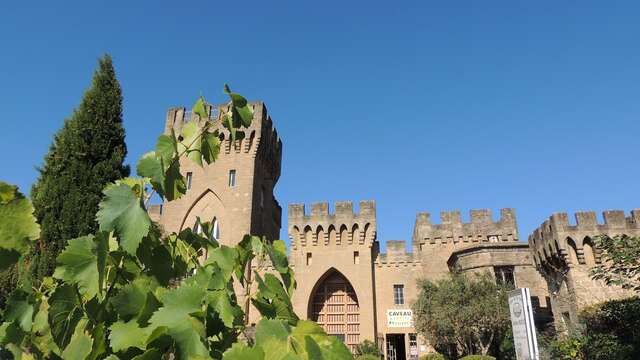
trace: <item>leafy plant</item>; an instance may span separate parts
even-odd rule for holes
[[[357,355],[355,356],[355,360],[379,360],[381,359],[379,355],[367,354],[363,354],[365,355]]]
[[[484,355],[468,355],[458,359],[461,360],[496,360],[496,358],[492,356]]]
[[[485,355],[489,352],[492,346],[509,328],[509,314],[506,293],[506,289],[496,284],[494,278],[487,272],[475,276],[455,273],[448,277],[435,282],[423,280],[419,284],[420,292],[418,298],[413,307],[416,329],[440,352],[449,357],[455,358],[457,354],[471,354],[480,352]]]
[[[595,238],[596,249],[600,255],[600,263],[593,268],[591,272],[593,279],[603,281],[609,285],[618,285],[625,289],[630,289],[640,293],[640,237],[632,237],[625,235],[617,235],[613,237],[603,235]]]
[[[180,173],[180,159],[185,157],[198,164],[215,162],[220,146],[219,135],[209,121],[192,121],[185,125],[180,135],[160,135],[154,151],[144,155],[137,165],[138,178],[123,178],[107,186],[96,217],[100,229],[96,233],[69,240],[57,259],[57,266],[53,275],[34,287],[22,286],[10,295],[0,323],[0,344],[18,359],[155,359],[351,359],[350,351],[337,338],[329,336],[315,323],[298,319],[292,309],[291,298],[296,286],[293,272],[288,263],[284,242],[247,235],[234,247],[222,245],[215,240],[211,223],[201,223],[199,232],[187,229],[164,236],[149,217],[145,207],[154,193],[169,201],[180,198],[186,191],[184,176]],[[31,204],[11,185],[0,183],[0,264],[5,267],[22,260],[29,246],[39,235]],[[231,100],[230,110],[223,115],[223,124],[235,137],[242,136],[241,128],[250,125],[253,113],[246,99],[224,87]],[[248,323],[248,310],[252,304],[263,317],[255,328],[255,339]],[[194,106],[193,113],[207,119],[205,101],[201,96]]]
[[[372,341],[368,340],[364,340],[364,341],[360,343],[355,346],[355,350],[354,352],[356,356],[368,355],[372,355],[377,357],[378,358],[380,357],[381,353],[379,348],[377,344]]]
[[[445,360],[445,356],[439,353],[431,353],[420,357],[419,360]]]

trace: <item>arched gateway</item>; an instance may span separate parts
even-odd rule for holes
[[[359,337],[360,333],[360,310],[357,296],[354,289],[350,283],[341,273],[334,269],[332,269],[325,274],[319,281],[312,293],[309,304],[308,318],[322,326],[327,333],[335,336],[342,340],[349,348],[353,352],[354,348],[360,341]]]

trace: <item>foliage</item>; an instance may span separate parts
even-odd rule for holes
[[[336,338],[328,335],[315,323],[298,319],[292,309],[291,297],[296,286],[292,270],[288,264],[284,242],[247,235],[234,247],[219,244],[213,236],[211,223],[200,223],[201,233],[186,228],[179,233],[163,235],[149,217],[146,206],[154,191],[166,199],[177,199],[185,193],[185,187],[175,185],[185,181],[180,172],[180,159],[186,157],[199,164],[214,162],[221,142],[210,140],[219,136],[208,121],[192,121],[186,125],[181,136],[173,134],[160,136],[155,150],[145,156],[138,165],[139,178],[123,178],[105,187],[96,217],[99,227],[94,233],[70,239],[58,257],[54,274],[35,286],[23,286],[11,293],[6,310],[0,319],[0,344],[18,359],[51,358],[102,360],[149,359],[343,359],[352,358],[349,350]],[[25,198],[16,195],[12,198],[3,191],[0,212],[18,207],[12,201],[22,202],[12,222],[3,222],[0,232],[12,236],[2,237],[1,252],[8,253],[15,251],[24,259],[27,246],[36,236],[37,225]],[[251,109],[244,98],[225,87],[232,104],[230,111],[224,115],[226,126],[244,126],[250,124]],[[263,317],[255,328],[255,339],[251,338],[247,312],[252,303]],[[196,114],[204,109],[202,97],[193,109]]]
[[[618,285],[625,289],[630,289],[640,293],[640,237],[632,237],[625,235],[617,235],[613,237],[603,235],[595,238],[596,249],[600,255],[600,263],[592,269],[592,278],[598,280],[602,280],[609,285]]]
[[[456,353],[469,354],[480,352],[485,355],[489,352],[492,343],[500,337],[509,327],[509,316],[506,289],[496,284],[489,272],[473,276],[456,273],[447,278],[435,282],[424,280],[419,282],[420,292],[419,297],[413,307],[416,329],[440,352],[452,358]]]
[[[367,355],[373,355],[379,358],[381,354],[378,346],[375,342],[368,340],[364,340],[364,341],[357,345],[356,344],[355,350],[354,352],[356,356]]]
[[[379,360],[382,358],[378,355],[369,354],[365,354],[363,355],[359,355],[355,356],[355,360]]]
[[[614,341],[619,343],[621,347],[630,349],[632,358],[640,358],[640,297],[633,297],[628,299],[612,300],[584,309],[580,314],[580,319],[584,325],[585,333],[600,337],[592,340],[603,343],[610,344]],[[592,348],[604,346],[592,346],[588,344]],[[627,351],[622,348],[622,352]]]
[[[570,360],[629,360],[634,359],[632,346],[619,342],[616,336],[609,334],[594,334],[584,335],[584,331],[577,331],[568,336],[563,336],[553,340],[545,346],[549,359]]]
[[[509,329],[504,332],[501,340],[498,345],[498,349],[497,358],[500,360],[516,360],[515,346],[513,338],[513,332],[510,326]]]
[[[34,247],[30,266],[32,273],[38,281],[52,274],[57,256],[64,248],[68,239],[95,233],[98,228],[95,215],[103,195],[102,190],[107,184],[129,175],[129,167],[122,165],[127,153],[125,142],[125,134],[122,122],[122,93],[110,56],[106,55],[99,59],[98,67],[94,73],[91,86],[85,93],[79,106],[67,120],[55,136],[44,161],[43,167],[39,169],[40,175],[31,191],[37,221],[42,227],[38,244]]]
[[[445,358],[442,354],[438,353],[431,353],[420,357],[419,360],[445,360]]]
[[[496,358],[492,356],[484,355],[468,355],[458,359],[461,360],[496,360]]]
[[[640,301],[638,297],[619,300],[612,300],[583,309],[580,314],[580,322],[568,335],[553,339],[543,346],[548,354],[549,359],[603,359],[620,360],[637,359],[640,354]]]

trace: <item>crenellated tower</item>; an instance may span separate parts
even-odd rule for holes
[[[181,159],[181,168],[187,182],[187,193],[181,198],[150,209],[150,214],[169,232],[178,231],[187,227],[193,227],[197,218],[214,223],[214,230],[223,244],[234,244],[240,241],[245,234],[253,234],[264,235],[271,239],[278,238],[281,225],[281,208],[274,196],[273,190],[280,175],[282,150],[282,144],[265,105],[261,102],[251,102],[254,114],[250,128],[244,129],[245,137],[231,142],[229,131],[221,125],[221,115],[229,110],[230,104],[208,106],[208,117],[204,119],[182,107],[170,108],[167,113],[164,132],[168,135],[173,130],[178,136],[185,124],[191,121],[201,122],[208,121],[220,133],[221,147],[219,157],[213,164],[200,166],[186,159]]]
[[[562,329],[570,328],[576,323],[579,309],[588,305],[611,299],[630,296],[634,294],[615,286],[607,286],[603,282],[591,280],[590,268],[600,263],[600,255],[595,247],[594,238],[600,235],[613,236],[617,235],[640,236],[640,210],[632,210],[628,217],[623,210],[610,210],[603,212],[604,223],[599,223],[595,212],[591,211],[578,212],[574,214],[575,225],[570,224],[568,213],[556,213],[543,222],[528,238],[535,265],[546,281],[551,297],[557,328]]]
[[[376,240],[376,216],[375,203],[371,201],[360,201],[360,212],[354,214],[352,202],[336,202],[335,207],[335,213],[329,214],[329,205],[325,202],[312,204],[310,214],[306,214],[304,204],[290,204],[288,215],[288,231],[291,241],[292,251],[303,251],[319,246],[366,247],[371,248]]]
[[[312,204],[310,213],[306,213],[304,204],[290,204],[288,210],[288,231],[291,242],[290,260],[295,268],[296,278],[301,279],[298,283],[298,288],[294,294],[294,306],[297,314],[303,314],[322,325],[328,333],[342,337],[346,344],[353,350],[356,345],[365,339],[374,340],[376,332],[375,310],[375,297],[373,261],[378,250],[378,244],[376,238],[376,209],[374,201],[360,201],[358,212],[354,211],[352,202],[335,202],[335,212],[331,213],[327,202]]]
[[[436,278],[448,273],[449,269],[447,262],[452,253],[456,250],[485,242],[490,243],[518,242],[518,233],[514,209],[504,207],[500,212],[500,220],[493,221],[492,212],[488,209],[470,210],[470,222],[462,223],[460,210],[440,212],[440,224],[433,224],[429,213],[419,213],[416,218],[412,241],[415,255],[422,260],[425,277],[430,278]]]

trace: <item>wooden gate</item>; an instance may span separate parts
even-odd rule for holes
[[[360,327],[359,306],[357,297],[353,288],[349,282],[343,275],[336,271],[330,274],[317,286],[311,298],[310,310],[309,318],[322,326],[327,333],[335,336],[342,340],[353,353],[355,347],[359,342]]]

